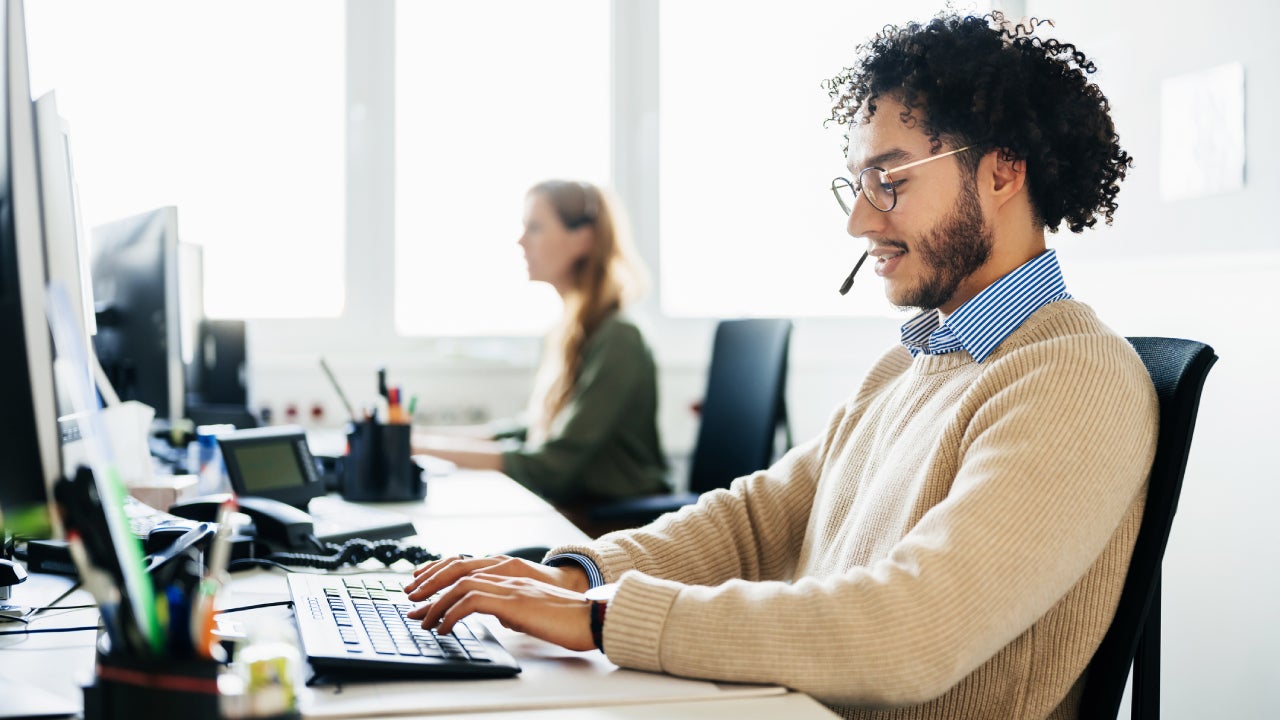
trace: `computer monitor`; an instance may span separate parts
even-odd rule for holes
[[[35,117],[47,268],[49,283],[58,282],[65,288],[77,322],[87,345],[96,328],[92,287],[89,271],[88,239],[84,229],[78,189],[75,177],[69,122],[59,114],[55,91],[49,91],[35,101]]]
[[[203,314],[199,293],[189,289],[199,284],[199,247],[179,243],[177,208],[165,207],[93,228],[92,234],[91,273],[98,329],[92,343],[106,374],[121,400],[137,400],[155,409],[157,419],[174,422],[185,417],[187,359],[193,356],[198,323]]]
[[[61,475],[52,343],[45,311],[46,274],[33,106],[29,86],[23,6],[21,0],[0,0],[3,10],[2,57],[0,114],[0,234],[0,354],[0,536],[47,537],[54,533],[47,498],[52,485]]]

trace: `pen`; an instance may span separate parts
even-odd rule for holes
[[[208,567],[200,584],[196,599],[192,602],[190,628],[192,645],[198,655],[202,657],[211,658],[214,639],[214,598],[224,582],[230,551],[230,540],[234,530],[232,516],[238,506],[235,499],[232,495],[220,505],[217,519],[218,529],[211,546]]]
[[[118,614],[121,597],[119,590],[112,580],[110,574],[91,563],[81,538],[74,530],[67,533],[68,550],[79,574],[82,585],[93,596],[101,614],[104,626],[114,648],[125,648],[125,640],[119,627]]]
[[[413,395],[410,399],[407,411],[408,412],[409,420],[412,421],[416,407],[418,399],[418,395]]]
[[[323,371],[338,395],[353,422],[357,422],[357,417],[354,409],[349,401],[324,357],[321,357],[319,361]]]

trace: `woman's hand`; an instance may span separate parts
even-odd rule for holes
[[[499,577],[532,579],[551,586],[578,593],[586,592],[590,585],[585,570],[576,565],[554,567],[530,562],[502,555],[477,558],[463,555],[446,558],[425,564],[414,571],[414,579],[404,587],[409,599],[416,602],[425,600],[457,582],[465,577],[482,573]]]
[[[590,650],[595,648],[590,627],[591,603],[580,593],[528,577],[495,574],[481,571],[469,573],[442,593],[437,599],[408,613],[409,618],[422,621],[422,628],[435,628],[440,633],[449,633],[460,619],[473,613],[486,613],[494,616],[506,627],[556,644],[571,650]],[[410,596],[421,593],[416,589]]]

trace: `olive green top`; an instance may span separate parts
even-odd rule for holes
[[[615,313],[604,320],[588,339],[583,350],[583,358],[570,401],[553,420],[546,439],[503,454],[505,472],[521,484],[557,504],[591,503],[668,492],[667,467],[657,428],[657,390],[656,367],[650,351],[636,325]]]

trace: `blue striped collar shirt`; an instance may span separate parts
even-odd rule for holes
[[[937,309],[927,310],[911,318],[901,327],[901,341],[914,357],[921,354],[938,355],[965,349],[978,364],[982,362],[1015,330],[1030,316],[1045,305],[1072,297],[1066,290],[1054,249],[1049,249],[998,280],[959,307],[945,322],[940,322]]]

